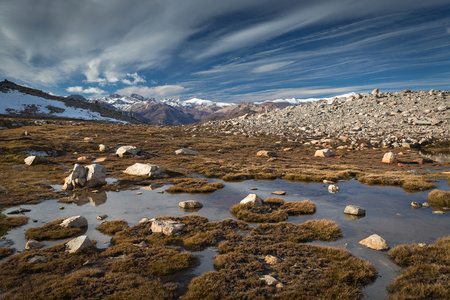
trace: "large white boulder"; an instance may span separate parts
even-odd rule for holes
[[[366,210],[358,206],[354,205],[347,205],[344,211],[345,214],[348,214],[360,216],[364,216],[366,214]]]
[[[82,216],[75,216],[67,218],[65,220],[61,222],[60,226],[68,228],[78,228],[87,227],[88,225],[88,223],[87,219]]]
[[[263,206],[263,201],[260,197],[255,194],[249,194],[249,195],[240,201],[240,204],[252,203],[254,206],[259,207]]]
[[[317,150],[314,155],[316,157],[322,157],[326,158],[336,156],[336,155],[332,150],[328,149],[319,149],[321,150]]]
[[[115,154],[120,157],[129,156],[136,156],[140,151],[141,150],[134,146],[122,146],[118,148]]]
[[[397,160],[395,154],[392,152],[388,152],[386,153],[385,153],[382,159],[382,163],[392,164],[396,162]]]
[[[87,173],[85,186],[88,187],[93,187],[106,184],[106,170],[104,166],[96,164],[93,164],[86,167]]]
[[[389,246],[384,239],[380,236],[376,234],[374,234],[362,240],[358,243],[371,249],[372,249],[380,251],[387,250],[390,248]]]
[[[70,253],[77,253],[86,251],[97,247],[94,244],[87,236],[83,235],[76,238],[66,243],[66,251]]]
[[[157,220],[153,220],[152,223],[151,229],[153,233],[162,233],[165,235],[172,235],[177,233],[183,230],[185,226],[183,223],[178,222],[171,220],[165,220],[161,221]]]
[[[187,200],[189,201],[184,201],[179,203],[179,207],[182,209],[198,209],[203,207],[203,204],[197,201],[193,200]]]
[[[67,178],[66,176],[65,182],[62,188],[64,190],[71,190],[75,188],[77,186],[83,186],[85,185],[87,172],[85,167],[79,164],[75,164],[72,172]]]
[[[132,175],[143,176],[155,177],[165,172],[165,168],[163,167],[151,164],[136,163],[133,165],[128,167],[124,172],[126,174]]]

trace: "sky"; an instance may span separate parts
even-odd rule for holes
[[[191,99],[196,98],[225,102],[259,101],[292,98],[327,97],[352,92],[363,93],[378,88],[382,91],[450,89],[450,0],[228,0],[224,1],[202,0],[63,0],[0,0],[0,80],[4,79],[59,95],[80,94],[87,98],[96,98],[115,93],[125,95],[135,93],[146,97]]]

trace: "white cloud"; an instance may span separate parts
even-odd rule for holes
[[[137,74],[138,73],[134,73],[132,74],[129,73],[125,75],[128,77],[133,79],[132,80],[128,79],[122,79],[121,82],[128,85],[137,85],[137,84],[146,82],[146,80],[142,77]]]
[[[188,90],[188,89],[180,85],[164,85],[162,86],[153,87],[139,86],[132,86],[117,90],[116,93],[118,94],[125,95],[138,94],[147,97],[163,98],[172,97],[178,97],[182,94]]]
[[[95,94],[103,94],[107,92],[95,87],[90,87],[86,89],[80,86],[72,86],[74,87],[69,87],[65,90],[68,92],[72,93],[76,93]]]
[[[290,62],[280,62],[267,64],[259,66],[253,69],[253,72],[256,73],[262,73],[274,71],[288,65],[292,63],[292,61],[288,61]]]

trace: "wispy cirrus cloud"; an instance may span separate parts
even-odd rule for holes
[[[161,86],[152,87],[140,86],[132,86],[123,88],[116,91],[116,93],[124,95],[138,94],[147,97],[163,98],[178,97],[182,94],[186,92],[188,89],[180,85],[165,85]]]

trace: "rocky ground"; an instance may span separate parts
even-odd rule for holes
[[[290,106],[285,108],[250,116],[244,116],[229,120],[207,122],[197,129],[203,130],[250,136],[273,135],[292,140],[297,140],[304,143],[314,143],[316,139],[324,138],[330,141],[351,141],[353,145],[359,142],[369,143],[374,146],[405,147],[418,147],[429,143],[434,140],[447,141],[450,136],[450,91],[425,91],[413,92],[409,90],[393,93],[383,93],[375,90],[370,94],[358,95],[345,98],[335,98],[329,101],[320,101],[308,105]]]

